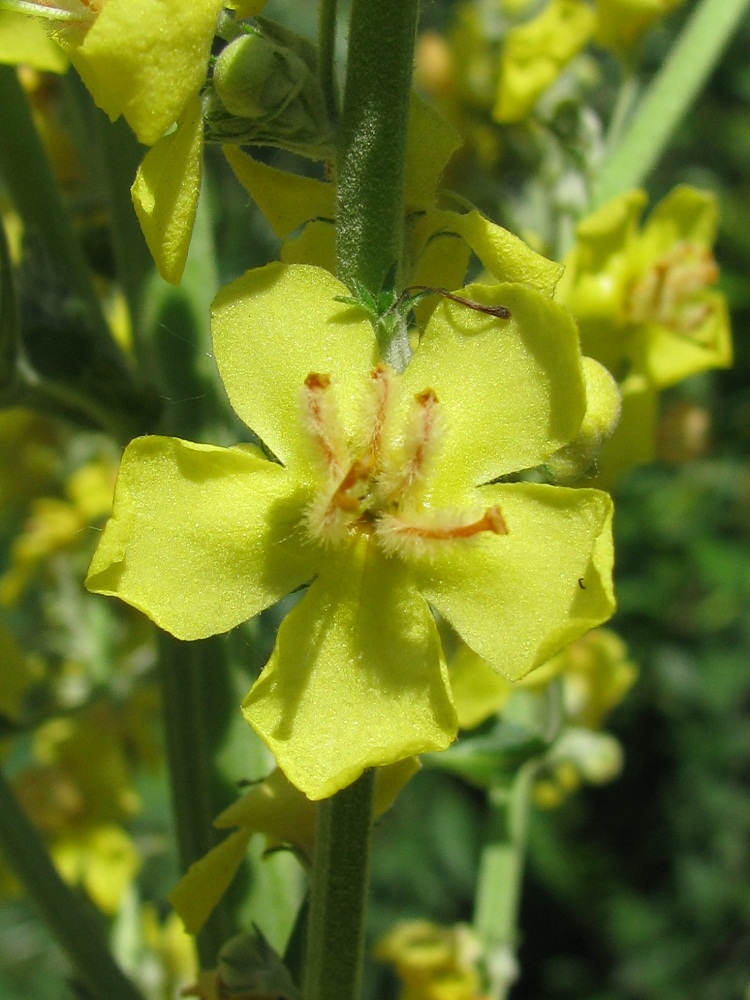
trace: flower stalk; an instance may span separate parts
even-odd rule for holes
[[[321,804],[318,817],[310,903],[310,913],[303,988],[304,1000],[354,1000],[360,996],[369,870],[371,822],[375,777],[373,769],[363,774],[357,781]]]
[[[409,98],[418,7],[417,0],[354,0],[351,14],[346,82],[338,149],[337,274],[345,283],[358,282],[376,294],[388,283],[395,287],[400,266],[403,236],[403,197]]]
[[[403,196],[410,85],[419,0],[355,0],[351,14],[346,84],[338,153],[337,271],[344,281],[355,281],[374,291],[380,291],[389,276],[393,283],[400,263],[403,234]],[[375,771],[366,771],[356,782],[320,804],[311,886],[311,898],[304,986],[305,1000],[355,1000],[360,994],[369,875],[370,842]]]
[[[518,934],[517,925],[526,850],[527,830],[529,815],[532,768],[527,766],[519,770],[511,785],[493,788],[488,799],[489,811],[487,831],[481,856],[474,921],[474,925],[483,942],[490,986],[489,995],[494,1000],[505,1000],[518,975],[516,952]]]

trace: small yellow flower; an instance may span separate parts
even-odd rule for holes
[[[135,439],[124,453],[113,510],[88,575],[89,589],[121,597],[183,640],[224,632],[305,584],[309,589],[281,625],[273,656],[245,701],[243,711],[290,780],[313,799],[326,797],[355,779],[365,769],[450,744],[457,724],[431,605],[501,674],[519,677],[611,614],[610,498],[596,491],[497,481],[499,477],[538,465],[577,434],[587,405],[576,330],[566,311],[524,285],[472,286],[464,294],[484,304],[507,306],[513,318],[502,321],[451,302],[434,310],[414,357],[400,376],[378,361],[375,332],[362,312],[334,300],[348,289],[322,269],[274,264],[251,272],[220,291],[213,308],[214,353],[234,409],[260,437],[274,462],[249,445],[225,449],[159,437]]]
[[[223,5],[222,0],[196,0],[188,5],[174,0],[30,0],[39,18],[44,20],[70,58],[96,102],[113,120],[123,114],[141,143],[152,145],[179,119],[185,107],[198,93],[205,80],[217,21]]]
[[[102,912],[113,916],[118,911],[141,866],[141,861],[133,841],[122,828],[112,825],[102,825],[75,835],[69,835],[55,841],[51,849],[53,859],[62,876],[72,885],[80,884]]]
[[[592,36],[595,23],[595,14],[586,0],[549,0],[548,4],[537,17],[510,30],[505,38],[502,51],[497,94],[493,115],[495,120],[504,124],[519,122],[527,117],[539,97],[557,78],[566,66],[583,48]]]
[[[408,921],[398,925],[377,943],[374,953],[376,959],[393,965],[402,983],[401,1000],[488,1000],[480,970],[481,946],[472,929],[465,925],[442,927],[426,921]]]
[[[614,199],[579,224],[576,242],[565,262],[566,270],[558,286],[557,296],[570,308],[579,325],[583,352],[605,365],[619,382],[622,394],[622,420],[599,456],[600,474],[610,480],[634,462],[648,460],[654,455],[658,392],[695,373],[732,364],[730,322],[724,296],[713,288],[719,275],[712,251],[717,225],[717,209],[714,196],[688,186],[679,186],[653,209],[643,228],[638,227],[647,196],[641,191],[630,191]]]
[[[30,515],[21,534],[15,539],[11,547],[12,565],[0,579],[0,604],[11,605],[15,603],[40,565],[57,554],[91,537],[89,532],[92,522],[100,521],[110,512],[114,485],[114,468],[111,463],[102,460],[90,463],[75,472],[66,483],[67,499],[40,497],[32,502]]]

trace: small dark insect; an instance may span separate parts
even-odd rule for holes
[[[585,591],[586,587],[583,581],[583,578],[578,578],[578,584],[580,588],[581,589]]]

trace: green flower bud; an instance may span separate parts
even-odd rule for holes
[[[556,483],[568,484],[576,481],[590,468],[604,443],[616,429],[621,413],[621,396],[615,379],[605,367],[591,358],[582,357],[582,365],[586,386],[587,408],[578,434],[575,439],[552,455],[544,466]]]
[[[217,59],[211,86],[204,99],[204,114],[206,139],[223,143],[269,145],[283,148],[315,158],[325,158],[333,152],[332,130],[320,84],[304,49],[289,44],[288,33],[278,38],[264,22],[260,29],[242,35],[228,44]]]
[[[301,81],[295,79],[295,70],[298,75],[307,73],[307,68],[297,56],[290,52],[285,52],[258,33],[250,33],[237,38],[225,48],[217,59],[213,80],[215,91],[227,111],[231,114],[241,118],[259,119],[275,112],[301,87]]]

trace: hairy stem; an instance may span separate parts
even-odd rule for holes
[[[416,0],[354,0],[352,7],[345,92],[338,151],[338,188],[337,251],[338,273],[344,282],[358,282],[373,292],[379,292],[387,282],[393,288],[397,282],[402,250],[403,230],[405,157],[411,76],[418,7]]]
[[[310,914],[303,989],[305,1000],[355,1000],[360,995],[366,907],[369,878],[369,854],[375,771],[365,772],[356,782],[320,804],[318,816],[310,902]]]
[[[320,0],[319,23],[319,50],[318,54],[320,83],[323,90],[327,109],[331,122],[335,123],[338,116],[338,107],[337,90],[335,74],[335,58],[337,11],[337,0]]]

